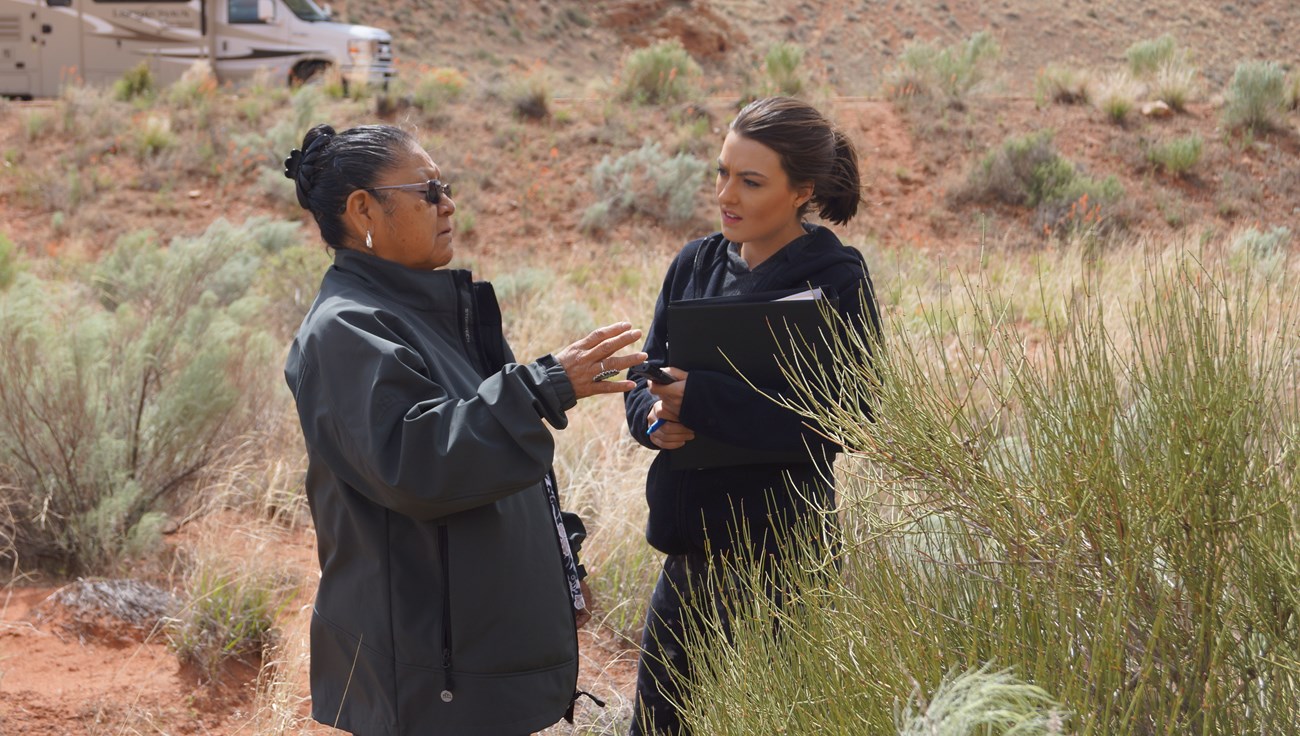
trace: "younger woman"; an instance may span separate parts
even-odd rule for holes
[[[678,380],[672,383],[650,383],[643,377],[625,399],[627,422],[634,438],[649,449],[677,450],[701,435],[734,445],[768,451],[809,450],[807,463],[767,463],[688,470],[673,470],[669,452],[658,453],[647,474],[648,542],[667,556],[649,607],[638,671],[636,713],[631,733],[687,734],[675,705],[688,696],[679,688],[690,664],[680,643],[691,608],[713,609],[716,602],[699,595],[710,568],[744,539],[753,552],[776,556],[781,531],[835,505],[830,469],[836,450],[798,415],[781,408],[734,375],[705,370],[688,371],[669,365],[664,370]],[[810,209],[832,224],[845,224],[856,214],[861,197],[856,151],[850,141],[812,106],[792,98],[767,98],[748,104],[732,123],[719,155],[715,187],[722,231],[686,244],[668,268],[644,349],[652,362],[668,362],[667,305],[680,300],[739,295],[796,288],[831,287],[838,296],[838,312],[857,329],[876,328],[878,318],[866,267],[859,252],[842,244],[830,229],[803,221]]]

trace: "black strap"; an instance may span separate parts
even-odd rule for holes
[[[570,724],[574,724],[574,714],[576,703],[580,697],[584,696],[588,698],[600,708],[604,708],[606,703],[589,692],[578,690],[574,694],[564,716],[565,721]]]

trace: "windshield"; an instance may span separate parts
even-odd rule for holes
[[[311,0],[283,0],[290,9],[299,19],[310,22],[316,22],[328,20],[324,11]]]

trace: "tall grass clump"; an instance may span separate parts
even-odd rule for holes
[[[1223,113],[1225,122],[1230,128],[1248,130],[1254,132],[1270,129],[1279,125],[1286,101],[1285,75],[1281,67],[1275,62],[1250,61],[1237,65],[1229,87]]]
[[[512,79],[507,85],[505,93],[513,114],[517,120],[540,121],[550,117],[551,89],[547,76],[542,69],[533,69],[527,73]]]
[[[781,567],[735,566],[728,636],[718,636],[718,618],[707,614],[690,646],[696,667],[687,718],[697,732],[714,734],[1063,733],[1100,735],[1294,733],[1300,720],[1300,500],[1295,491],[1300,462],[1300,401],[1294,359],[1300,347],[1300,290],[1294,278],[1266,282],[1177,250],[1115,263],[1056,263],[1083,275],[1050,289],[1054,274],[1039,275],[1042,327],[1027,335],[1016,315],[1026,298],[977,279],[931,307],[890,318],[883,345],[841,344],[830,366],[789,365],[802,386],[792,404],[847,448],[834,544],[809,545],[807,532],[791,535]],[[900,702],[925,715],[946,701],[970,730],[898,717]],[[959,685],[950,672],[1012,672],[1017,681]],[[860,407],[875,402],[874,422]],[[1135,285],[1115,284],[1126,270]]]
[[[1183,176],[1190,172],[1200,161],[1203,153],[1203,139],[1197,134],[1188,136],[1153,145],[1147,151],[1147,160],[1154,164],[1162,169],[1178,176]]]
[[[1191,62],[1190,52],[1178,46],[1173,36],[1167,34],[1155,39],[1140,41],[1130,46],[1126,53],[1129,75],[1146,86],[1146,94],[1164,102],[1172,109],[1181,112],[1196,94],[1197,69]]]
[[[620,98],[639,104],[655,105],[679,102],[687,99],[691,93],[691,87],[702,70],[679,41],[673,39],[634,51],[624,61]]]
[[[942,47],[921,41],[910,43],[902,52],[898,68],[892,74],[887,88],[888,95],[896,99],[923,97],[941,101],[951,106],[961,106],[961,100],[989,78],[993,63],[1000,54],[1000,49],[995,39],[987,31],[979,31],[963,41],[950,46]]]
[[[1035,78],[1035,100],[1039,107],[1049,104],[1085,104],[1090,100],[1089,87],[1092,77],[1085,71],[1062,65],[1053,63],[1039,70]]]
[[[176,617],[170,621],[166,633],[170,645],[182,663],[194,665],[210,680],[218,677],[224,664],[231,661],[260,664],[262,657],[278,644],[277,619],[297,588],[284,578],[256,565],[250,566],[220,554],[206,554],[192,561],[184,579],[185,603]]]
[[[219,221],[200,237],[174,239],[167,247],[148,231],[122,237],[81,279],[46,280],[22,273],[0,299],[0,439],[0,482],[13,519],[0,536],[14,539],[14,565],[64,576],[108,572],[124,557],[148,553],[157,542],[163,514],[187,508],[187,496],[231,441],[247,433],[275,403],[266,374],[282,341],[264,331],[265,301],[254,284],[263,252],[256,233]]]
[[[1125,72],[1115,72],[1105,76],[1098,82],[1093,99],[1094,105],[1105,114],[1108,121],[1117,125],[1123,125],[1134,108],[1141,93],[1139,84]]]
[[[649,141],[638,149],[616,158],[605,156],[592,172],[591,189],[600,198],[584,212],[580,227],[588,231],[599,230],[610,226],[615,220],[634,215],[640,215],[673,227],[685,224],[693,218],[701,187],[710,167],[707,161],[684,154],[669,156],[663,152],[658,142]]]

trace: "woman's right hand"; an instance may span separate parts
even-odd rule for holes
[[[591,395],[609,393],[625,393],[636,387],[632,380],[615,381],[611,380],[596,381],[595,377],[603,371],[612,370],[620,371],[646,361],[649,357],[643,351],[616,357],[615,353],[641,338],[642,332],[625,321],[600,328],[554,354],[555,359],[564,369],[573,386],[576,398],[581,399]]]
[[[695,435],[693,431],[678,421],[678,415],[667,408],[662,400],[655,402],[647,416],[647,426],[652,425],[660,419],[664,420],[658,429],[648,434],[648,439],[659,448],[667,450],[677,449],[681,447],[687,442],[694,439]]]

